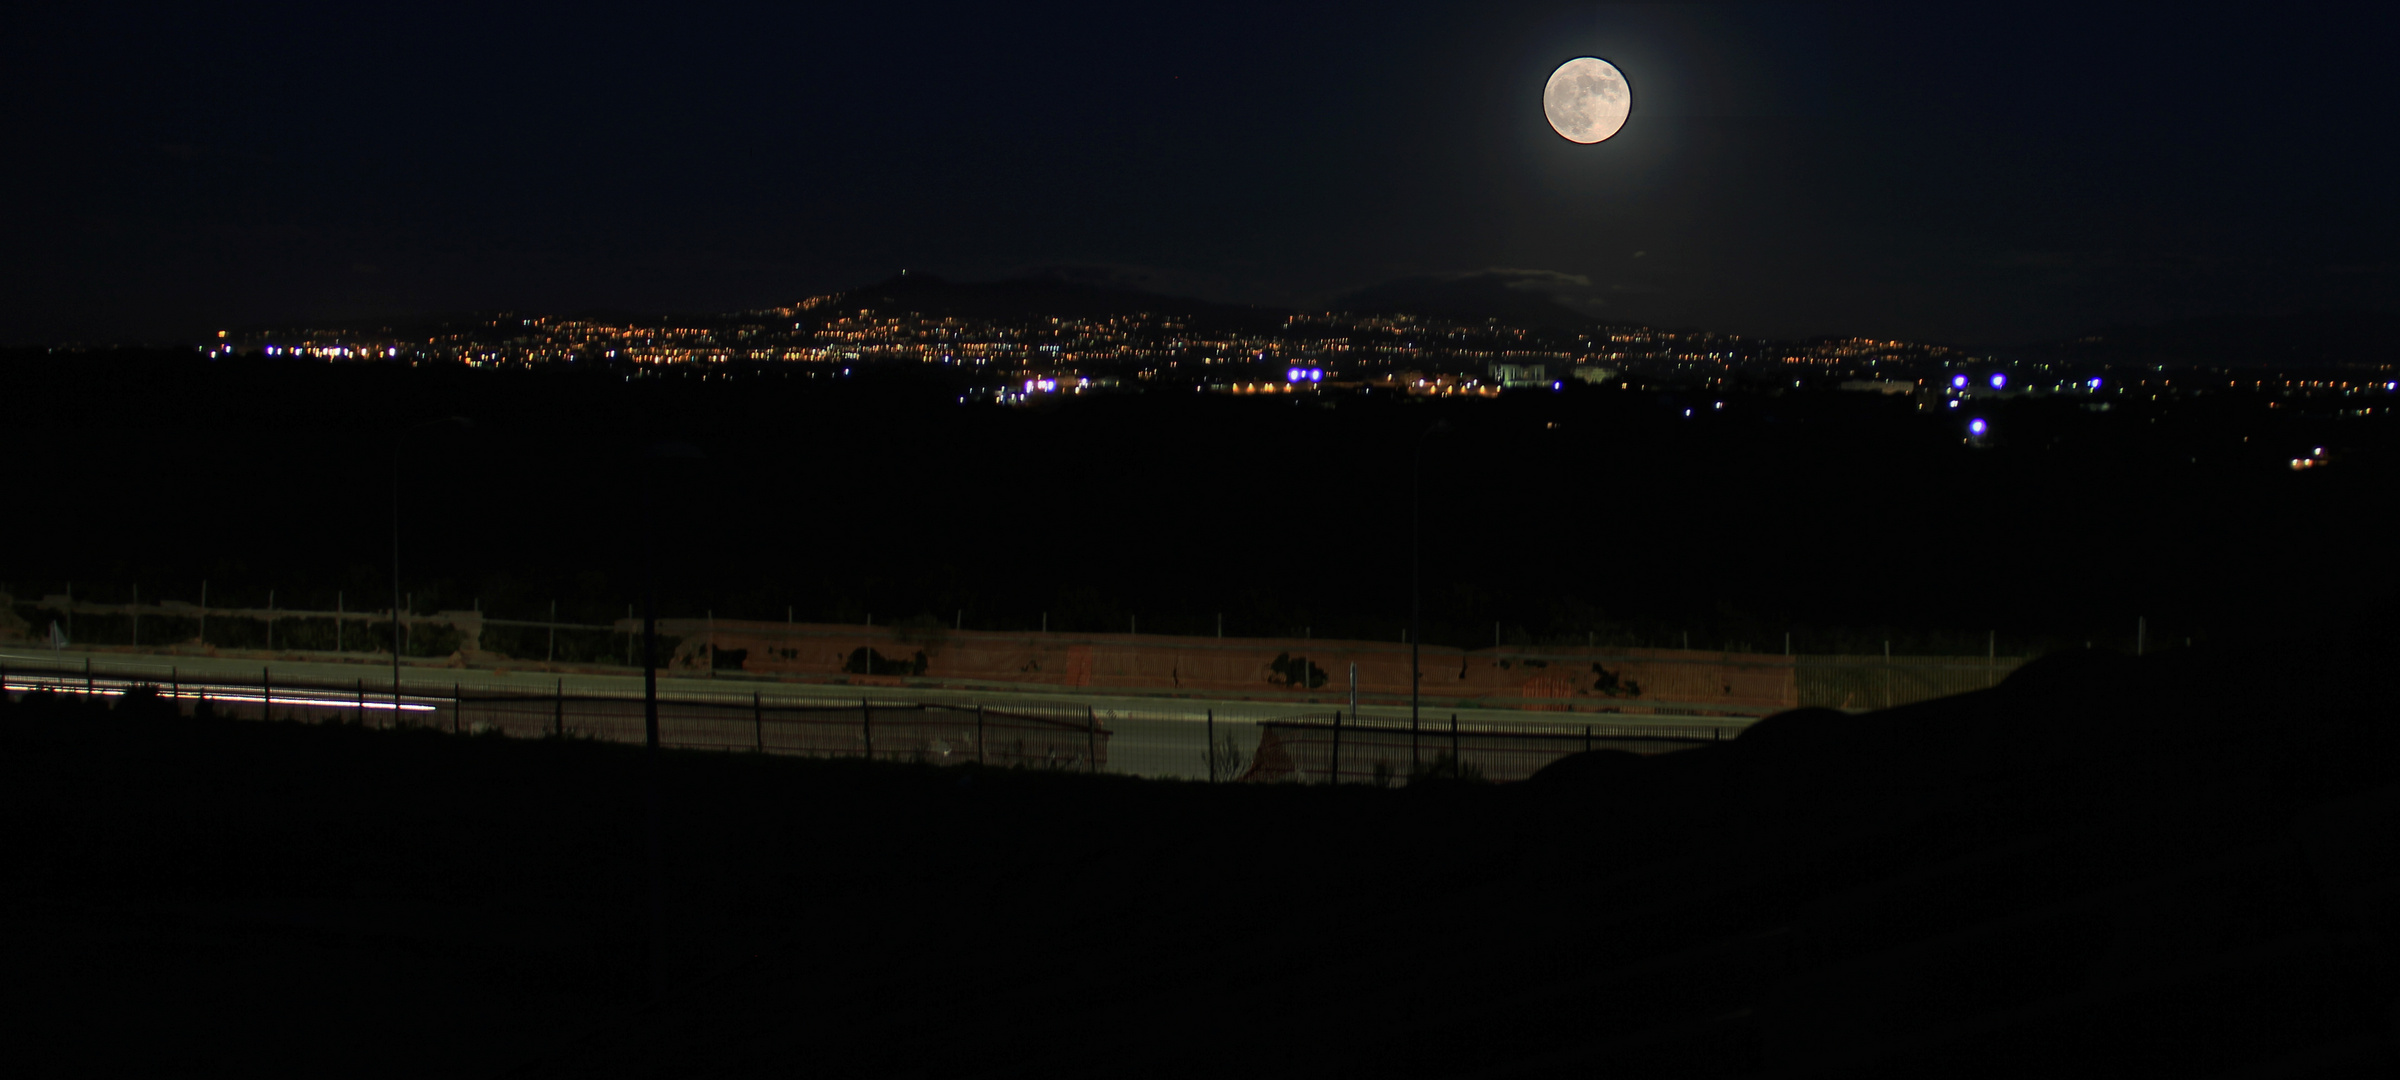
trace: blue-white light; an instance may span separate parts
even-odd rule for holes
[[[2006,377],[2004,373],[1998,372],[1994,372],[1990,378],[1990,384],[1993,390],[1999,390],[2004,389],[2006,382]]]
[[[2102,384],[2102,380],[2096,376],[2088,380],[2088,385],[2090,389],[2095,390],[2099,389]]]
[[[1968,427],[1969,434],[1976,437],[1982,437],[1987,431],[1986,421],[1980,418],[1970,420]]]
[[[1951,382],[1953,388],[1957,389],[1961,389],[1965,388],[1968,382],[1968,377],[1962,373],[1954,376]]]

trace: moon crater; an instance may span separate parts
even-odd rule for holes
[[[1543,95],[1544,112],[1553,129],[1564,138],[1580,144],[1598,143],[1620,131],[1630,111],[1631,89],[1621,72],[1607,61],[1594,57],[1580,57],[1563,63],[1550,76]]]

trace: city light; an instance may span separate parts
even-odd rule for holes
[[[1987,422],[1979,417],[1969,421],[1968,430],[1971,436],[1981,437],[1987,433]]]
[[[1999,372],[1994,372],[1990,378],[1990,384],[1993,390],[1999,390],[2004,389],[2006,381],[2006,374]]]
[[[1958,374],[1953,377],[1951,384],[1954,389],[1964,389],[1968,383],[1968,377],[1963,374]]]

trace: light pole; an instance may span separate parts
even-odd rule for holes
[[[1449,424],[1438,420],[1422,432],[1414,444],[1412,459],[1411,580],[1411,627],[1409,637],[1411,648],[1411,732],[1418,728],[1421,690],[1421,512],[1422,456],[1427,439],[1436,434],[1449,431]]]
[[[659,751],[661,742],[657,690],[657,661],[654,574],[655,560],[646,544],[636,551],[641,561],[644,680],[646,841],[648,872],[649,923],[642,976],[644,1000],[656,1000],[664,981],[663,932],[664,925],[663,866]],[[705,455],[694,446],[664,440],[649,447],[641,480],[644,512],[643,533],[656,529],[656,490],[669,462],[704,459]]]
[[[400,438],[407,433],[427,428],[448,426],[462,428],[473,427],[472,421],[463,417],[451,416],[401,427],[393,432],[391,487],[391,542],[392,590],[391,646],[392,652],[392,720],[396,726],[401,716],[401,651],[402,633],[401,610],[403,599],[400,580]]]

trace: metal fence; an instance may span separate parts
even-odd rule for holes
[[[1802,655],[1794,657],[1797,697],[1800,705],[1852,710],[1885,708],[1995,687],[2025,661],[2016,657],[1907,657],[1844,655]]]
[[[771,678],[838,679],[861,675],[910,690],[994,684],[1312,700],[1316,693],[1273,679],[1269,659],[1286,651],[1302,665],[1323,661],[1338,682],[1341,656],[1356,654],[1365,702],[1405,703],[1412,679],[1407,648],[1392,643],[1076,634],[918,631],[888,627],[703,619],[660,619],[661,664],[683,676],[738,673]],[[1427,679],[1422,685],[1440,707],[1761,716],[1799,705],[1858,710],[1889,707],[1996,686],[2023,658],[1768,654],[1658,649],[1495,648],[1466,650],[1428,646],[1424,671],[1457,669],[1459,678]],[[42,640],[50,623],[62,620],[67,639],[98,650],[199,649],[293,661],[353,661],[390,655],[390,611],[210,607],[173,601],[102,604],[60,596],[27,599],[0,594],[0,636]],[[399,638],[406,657],[448,657],[473,669],[526,665],[628,674],[637,672],[639,622],[630,616],[611,624],[501,619],[474,610],[402,614]],[[917,650],[935,654],[931,672],[896,660]]]
[[[1100,771],[1106,769],[1113,732],[1093,710],[968,706],[861,697],[855,704],[769,698],[766,694],[666,692],[657,697],[661,746],[790,754]],[[641,694],[566,692],[564,685],[548,694],[460,681],[443,693],[419,685],[375,688],[363,677],[347,681],[276,676],[264,666],[256,683],[182,679],[173,667],[155,671],[144,665],[18,663],[0,668],[0,683],[12,694],[43,692],[110,697],[145,691],[172,702],[182,711],[251,720],[352,721],[373,725],[430,727],[463,734],[572,738],[638,743],[646,741],[646,704]]]
[[[1447,725],[1412,727],[1378,723],[1272,721],[1260,725],[1260,740],[1243,780],[1389,784],[1424,776],[1475,778],[1497,782],[1522,780],[1562,757],[1581,751],[1611,749],[1647,754],[1710,744],[1730,734],[1724,728],[1680,731],[1589,724],[1576,730],[1468,723],[1463,728],[1453,715]]]
[[[1606,747],[1650,753],[1703,743],[1737,729],[1676,732],[1620,725],[1460,722],[1414,730],[1389,723],[1265,717],[1211,709],[1169,711],[1015,702],[1002,705],[920,700],[883,692],[840,701],[755,690],[697,691],[662,689],[657,702],[661,745],[676,748],[1118,773],[1158,778],[1262,782],[1393,782],[1429,772],[1476,775],[1494,781],[1521,779],[1566,753]],[[645,741],[645,703],[640,691],[570,692],[560,679],[551,692],[460,680],[440,689],[412,682],[395,694],[388,682],[279,676],[263,665],[255,681],[189,678],[177,667],[128,663],[12,661],[0,667],[0,683],[12,697],[41,692],[106,697],[150,692],[185,712],[241,719],[426,727],[467,735],[570,738],[639,743]]]

